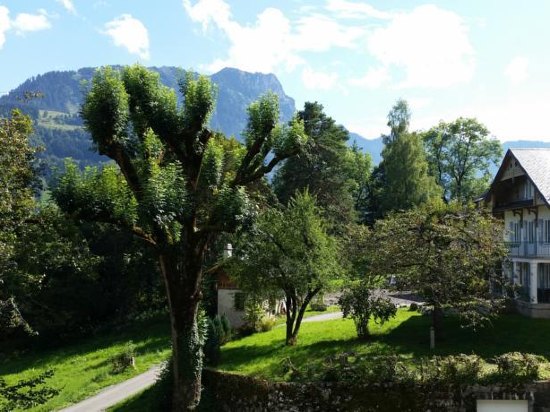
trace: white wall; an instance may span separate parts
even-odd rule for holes
[[[243,293],[239,290],[233,289],[218,289],[218,315],[226,315],[230,323],[232,328],[237,328],[241,327],[244,323],[243,316],[244,318],[244,311],[237,311],[234,307],[234,295],[237,293]]]
[[[477,400],[477,412],[528,412],[528,400]]]

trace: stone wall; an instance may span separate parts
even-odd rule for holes
[[[496,385],[491,386],[445,387],[435,387],[426,385],[392,384],[306,383],[271,382],[246,376],[206,369],[203,374],[203,383],[210,394],[216,399],[221,411],[257,412],[264,411],[274,412],[311,411],[351,412],[352,411],[402,412],[431,411],[468,412],[476,410],[477,399],[508,399],[513,400],[524,399],[529,402],[529,412],[550,412],[550,382],[541,382],[513,387]]]

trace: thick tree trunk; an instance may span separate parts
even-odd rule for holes
[[[196,248],[185,248],[183,257],[175,253],[166,253],[160,255],[161,270],[164,278],[168,297],[171,323],[172,343],[172,352],[173,384],[172,411],[186,411],[195,410],[200,401],[202,361],[203,361],[201,339],[199,333],[197,319],[200,296],[200,282],[202,266],[202,255],[203,251]]]

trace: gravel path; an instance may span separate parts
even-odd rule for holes
[[[141,391],[154,384],[162,368],[162,365],[156,365],[147,371],[128,380],[106,388],[96,395],[62,410],[61,412],[96,412],[103,411],[108,408]]]

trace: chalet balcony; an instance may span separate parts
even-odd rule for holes
[[[535,258],[539,257],[542,258],[550,258],[550,243],[536,242],[506,242],[509,249],[509,257],[524,257]]]

